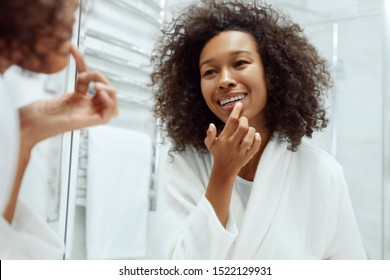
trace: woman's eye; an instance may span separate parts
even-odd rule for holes
[[[208,70],[204,72],[203,76],[208,76],[213,74],[217,72],[214,70]]]
[[[246,64],[249,64],[249,62],[244,60],[240,60],[234,63],[234,67],[239,67]]]

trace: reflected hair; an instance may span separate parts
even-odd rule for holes
[[[69,6],[76,5],[76,0],[20,0],[14,1],[0,0],[0,56],[13,60],[17,64],[23,66],[23,61],[25,57],[33,55],[37,58],[41,65],[45,65],[45,54],[50,52],[61,53],[61,48],[62,44],[70,39],[73,25],[73,19],[67,13]]]

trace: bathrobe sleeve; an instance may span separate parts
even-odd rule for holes
[[[230,212],[226,229],[220,223],[211,205],[205,196],[205,193],[211,168],[211,160],[209,155],[205,154],[199,154],[193,150],[187,150],[183,152],[174,154],[173,162],[169,162],[167,177],[163,198],[163,204],[167,208],[163,210],[164,216],[165,232],[167,236],[166,258],[171,259],[225,259],[231,246],[237,235],[237,226]]]
[[[56,233],[39,217],[28,208],[23,202],[19,201],[16,210],[12,225],[11,225],[1,217],[0,222],[0,259],[63,259],[63,247]]]
[[[341,172],[335,182],[333,198],[333,207],[331,210],[333,213],[332,223],[329,229],[330,233],[329,246],[324,256],[324,259],[355,259],[359,260],[367,258],[364,246],[354,213],[343,173]]]
[[[19,119],[10,92],[4,92],[2,79],[0,76],[0,129],[1,133],[0,138],[0,259],[62,259],[63,253],[63,247],[57,236],[51,228],[39,217],[20,201],[18,201],[12,225],[10,224],[2,217],[9,199],[16,170],[18,156],[19,138]]]

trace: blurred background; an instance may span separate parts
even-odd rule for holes
[[[161,142],[152,111],[152,90],[149,86],[150,56],[163,20],[171,17],[175,9],[193,1],[165,0],[81,0],[73,40],[85,55],[89,66],[105,73],[117,88],[121,114],[108,125],[68,133],[45,141],[35,148],[23,183],[22,198],[39,213],[58,233],[66,245],[65,259],[159,259],[163,258],[159,226],[159,187],[164,175],[164,165],[167,146]],[[307,140],[322,148],[335,157],[343,166],[355,212],[366,247],[369,259],[390,259],[390,113],[390,0],[294,0],[274,1],[270,0],[266,2],[290,15],[292,20],[299,23],[307,36],[329,63],[334,84],[329,94],[328,106],[331,122],[326,130]],[[15,68],[7,74],[6,85],[19,93],[16,97],[21,105],[37,98],[50,98],[63,93],[74,85],[75,77],[74,61],[70,61],[69,67],[62,72],[54,75],[35,75],[33,79],[27,74]]]

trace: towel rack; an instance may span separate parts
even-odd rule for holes
[[[90,48],[86,48],[85,53],[88,56],[92,57],[124,67],[143,72],[143,73],[148,75],[149,73],[147,70],[143,69],[141,65],[137,65],[129,60],[125,60],[97,50],[94,50]]]
[[[149,6],[159,11],[162,11],[163,9],[163,7],[162,7],[153,0],[143,0],[143,2],[147,3]]]
[[[77,179],[76,192],[76,204],[82,206],[86,206],[87,179],[88,149],[88,131],[86,128],[80,130],[79,152],[78,161]]]
[[[151,108],[152,108],[153,104],[152,100],[150,99],[144,99],[132,97],[119,93],[117,93],[117,98],[119,102],[123,102],[127,104],[136,104],[144,107]]]
[[[152,111],[153,105],[153,96],[151,88],[147,86],[147,79],[143,83],[143,78],[149,76],[150,72],[147,66],[138,65],[144,61],[149,61],[152,51],[145,46],[145,49],[131,42],[125,40],[110,33],[108,34],[94,28],[94,26],[89,26],[85,30],[85,36],[86,42],[84,52],[87,58],[94,58],[95,68],[103,73],[117,88],[117,96],[118,102],[128,104],[135,104]],[[150,27],[161,29],[164,11],[163,2],[151,0],[136,1],[114,0],[106,0],[105,3],[109,4],[112,9],[119,9],[124,12],[138,17],[146,22],[151,24]],[[157,192],[160,151],[155,139],[154,139],[152,156],[149,192],[149,211],[156,211],[157,197]],[[103,48],[96,47],[95,44],[107,45],[120,48],[124,53],[131,52],[122,60],[118,54],[113,55],[105,52]],[[115,72],[119,69],[111,69],[111,65],[115,68],[115,66],[139,72],[136,76],[125,76],[124,74]],[[85,152],[80,154],[80,171],[79,176],[86,177],[85,163]],[[87,130],[83,131],[81,140],[85,142],[88,138]],[[135,91],[134,94],[128,94],[127,91]],[[154,138],[157,134],[154,127]],[[88,38],[93,39],[88,42]]]
[[[124,9],[134,14],[138,14],[139,15],[146,20],[159,28],[161,27],[163,21],[156,19],[144,11],[139,8],[128,3],[122,0],[105,0],[108,2],[119,7],[119,8]],[[152,3],[150,2],[152,1],[147,1],[148,4]]]
[[[89,136],[88,133],[88,129],[80,129],[80,144],[82,148],[79,151],[79,159],[78,157],[79,164],[77,177],[76,198],[76,203],[81,206],[86,206],[86,200],[87,184],[88,176],[87,178],[88,155],[88,140]],[[153,143],[152,169],[151,171],[149,191],[149,211],[156,211],[157,193],[155,186],[156,179],[158,167],[156,164],[159,161],[155,160],[159,157],[158,150],[156,147],[156,143]],[[46,217],[46,222],[54,222],[59,218],[50,219]],[[137,100],[128,98],[126,99],[130,101],[137,102]]]
[[[150,92],[151,92],[151,89],[146,86],[148,85],[145,84],[129,78],[120,76],[115,74],[110,73],[105,70],[101,69],[96,69],[102,72],[111,82],[116,83],[130,87],[136,87],[143,90]]]
[[[124,77],[110,73],[105,70],[101,69],[96,69],[101,72],[113,83],[118,83],[123,85],[127,87],[136,87],[146,91],[150,93],[149,98],[138,98],[134,97],[121,93],[121,89],[117,89],[117,92],[118,91],[116,95],[119,102],[120,101],[129,104],[136,104],[140,105],[144,107],[151,108],[153,105],[151,90],[151,89],[146,86],[146,84],[141,83],[135,80],[130,79],[126,77]]]
[[[160,168],[160,151],[159,144],[160,146],[159,139],[157,129],[156,130],[156,135],[155,142],[153,146],[153,150],[152,165],[150,180],[149,193],[149,210],[152,211],[156,211],[157,209],[157,186]],[[157,128],[157,125],[154,127]]]
[[[135,45],[119,39],[101,32],[88,28],[86,31],[86,36],[94,38],[122,48],[136,53],[141,55],[147,58],[151,58],[150,57],[151,52],[149,52]]]

